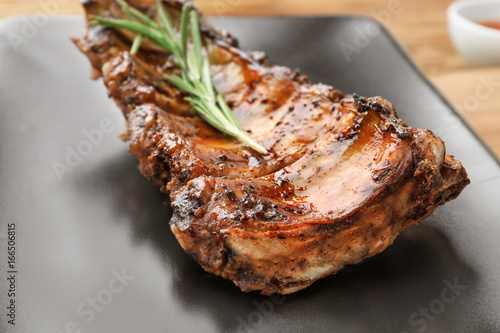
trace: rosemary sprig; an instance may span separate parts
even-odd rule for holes
[[[220,131],[236,138],[263,155],[268,153],[266,149],[249,138],[238,123],[231,110],[222,96],[212,82],[208,57],[203,55],[202,41],[197,14],[189,5],[185,5],[182,12],[179,35],[175,32],[168,15],[160,0],[155,0],[159,18],[159,24],[154,21],[122,0],[117,1],[127,19],[112,19],[96,16],[90,16],[92,25],[101,25],[108,28],[116,28],[128,30],[137,34],[129,53],[135,54],[139,49],[143,39],[147,38],[175,56],[177,64],[181,71],[181,77],[175,76],[165,76],[164,79],[190,95],[185,98],[204,120]],[[192,48],[188,47],[189,27],[191,31]]]

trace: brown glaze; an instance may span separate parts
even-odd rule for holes
[[[269,66],[260,52],[245,53],[236,48],[236,41],[227,33],[213,29],[204,22],[203,27],[205,51],[210,58],[213,81],[250,137],[268,149],[269,155],[260,155],[239,142],[215,130],[197,116],[184,100],[184,94],[162,80],[163,75],[175,75],[179,73],[171,56],[149,43],[134,57],[128,52],[133,34],[91,27],[83,38],[74,41],[88,57],[95,71],[102,76],[110,95],[123,110],[129,128],[125,137],[131,151],[140,161],[142,173],[165,192],[170,190],[174,213],[170,226],[182,246],[208,271],[232,280],[244,291],[258,290],[263,293],[291,293],[306,287],[319,278],[336,272],[346,265],[356,263],[385,249],[401,231],[429,215],[440,205],[456,197],[469,182],[461,163],[446,155],[443,142],[428,131],[407,127],[397,116],[391,104],[381,98],[346,97],[330,86],[310,84],[306,78],[285,67]],[[122,17],[119,9],[112,0],[90,0],[85,3],[87,14]],[[153,18],[155,10],[151,0],[134,0],[128,2]],[[183,1],[163,1],[170,15],[176,23]]]

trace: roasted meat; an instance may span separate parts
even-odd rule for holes
[[[400,232],[428,216],[440,205],[457,197],[469,182],[461,163],[445,153],[444,143],[430,131],[411,128],[398,118],[392,105],[381,97],[368,98],[344,95],[332,87],[312,84],[303,76],[285,67],[269,65],[260,52],[246,53],[238,49],[236,40],[226,32],[216,30],[205,22],[202,26],[205,53],[210,57],[213,81],[225,98],[239,122],[253,140],[265,147],[271,154],[262,155],[214,129],[198,117],[184,100],[185,95],[162,79],[163,75],[180,73],[172,56],[149,43],[134,57],[128,51],[134,36],[126,32],[90,26],[83,38],[74,41],[88,57],[97,77],[102,76],[110,95],[122,109],[127,121],[127,132],[124,136],[133,154],[139,159],[141,172],[164,191],[170,193],[174,215],[170,222],[172,230],[181,245],[205,270],[231,280],[244,291],[259,291],[264,294],[278,293],[287,294],[305,288],[316,280],[380,252],[392,243]],[[113,0],[87,0],[84,4],[87,14],[115,17],[124,16]],[[146,0],[128,0],[130,4],[153,18],[157,10]],[[163,1],[174,22],[178,21],[183,1]]]

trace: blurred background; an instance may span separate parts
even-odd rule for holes
[[[453,1],[449,0],[338,0],[216,0],[196,0],[199,9],[207,15],[249,15],[254,16],[269,15],[360,15],[376,19],[386,26],[408,51],[418,66],[442,92],[495,152],[500,157],[500,66],[474,67],[467,62],[464,57],[457,52],[452,42],[448,28],[447,9]],[[83,11],[78,0],[0,0],[0,18],[16,15],[44,13],[51,15],[81,15]],[[479,90],[489,89],[489,94],[476,98]],[[48,3],[58,4],[48,7]]]

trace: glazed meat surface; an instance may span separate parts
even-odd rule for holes
[[[165,191],[178,189],[189,181],[205,174],[230,178],[251,178],[269,174],[299,159],[318,136],[336,122],[331,108],[344,96],[338,91],[325,85],[311,85],[306,78],[287,68],[278,66],[268,66],[257,55],[251,56],[230,45],[235,43],[234,39],[205,28],[206,50],[210,57],[213,80],[232,109],[239,123],[252,139],[266,148],[271,154],[264,156],[214,129],[199,118],[184,100],[185,95],[161,79],[164,75],[180,74],[170,55],[156,50],[143,51],[133,58],[128,51],[133,37],[97,27],[91,27],[84,38],[75,40],[76,44],[89,58],[97,76],[102,76],[111,96],[122,109],[127,119],[129,131],[127,139],[131,152],[139,158],[142,173]],[[84,3],[88,14],[117,17],[123,16],[113,0],[91,0]],[[177,1],[167,1],[165,5],[175,18],[183,4]],[[146,1],[128,2],[147,12],[156,12]]]
[[[170,193],[174,215],[169,224],[181,246],[207,271],[231,280],[244,291],[259,291],[264,294],[278,293],[287,294],[305,288],[316,280],[380,252],[392,243],[400,232],[431,214],[438,206],[457,197],[469,181],[461,163],[445,153],[444,143],[429,131],[411,128],[398,118],[392,105],[381,97],[367,98],[344,95],[332,87],[312,84],[303,76],[285,67],[269,65],[260,52],[246,53],[239,50],[233,37],[204,23],[202,27],[205,53],[210,57],[213,81],[231,107],[237,119],[252,139],[266,148],[270,154],[262,155],[216,130],[199,118],[184,100],[185,95],[162,79],[164,75],[179,74],[171,55],[147,43],[135,57],[128,52],[134,36],[122,31],[90,27],[84,37],[74,41],[90,60],[96,77],[102,77],[110,95],[121,108],[127,121],[127,132],[124,136],[133,154],[139,159],[141,172],[164,191]],[[124,15],[112,0],[87,0],[84,4],[87,14],[116,17]],[[150,0],[128,0],[129,4],[153,17],[156,11]],[[165,7],[175,23],[183,6],[182,1],[163,1]]]
[[[456,197],[468,180],[460,163],[445,155],[443,143],[430,132],[409,128],[396,118],[392,107],[380,99],[362,100],[344,99],[336,109],[343,121],[342,127],[332,129],[317,141],[301,159],[273,174],[256,179],[232,180],[208,176],[199,177],[172,195],[174,211],[172,229],[181,244],[206,270],[232,280],[244,291],[259,290],[265,294],[277,293],[288,294],[304,288],[319,278],[335,273],[347,264],[354,264],[385,249],[401,231],[425,218],[440,205]]]

